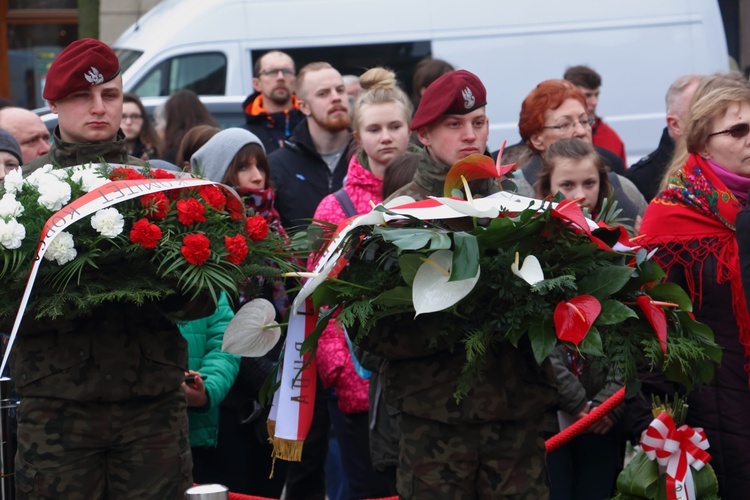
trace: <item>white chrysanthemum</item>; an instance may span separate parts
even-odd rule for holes
[[[122,231],[124,227],[124,219],[117,209],[113,208],[106,208],[96,212],[91,219],[91,226],[102,235],[109,238],[113,238],[119,235]]]
[[[42,167],[38,169],[33,171],[26,179],[27,183],[35,187],[39,185],[40,179],[48,175],[52,172],[53,168],[53,164],[47,164]]]
[[[17,201],[15,195],[11,193],[5,193],[0,201],[0,218],[7,219],[10,217],[15,218],[19,216],[23,213],[24,209],[23,205]]]
[[[81,182],[82,187],[85,192],[91,191],[99,187],[104,184],[109,182],[108,178],[103,177],[100,173],[93,169],[86,168],[88,169],[75,169],[71,176],[71,180],[75,182]]]
[[[7,249],[16,249],[20,247],[22,242],[26,235],[25,227],[14,219],[7,221],[0,219],[0,245]]]
[[[60,210],[63,206],[69,202],[71,197],[71,190],[70,185],[65,182],[60,181],[55,175],[48,174],[39,178],[37,187],[40,194],[38,200],[39,204],[52,211]]]
[[[60,265],[62,265],[73,260],[77,254],[74,244],[73,236],[67,232],[62,232],[53,239],[44,255],[46,259],[55,261]]]
[[[64,181],[69,178],[69,173],[68,169],[54,169],[49,173],[54,176],[59,180]]]
[[[19,167],[19,169],[14,169],[7,173],[4,180],[4,186],[7,193],[15,194],[19,193],[23,191],[24,181],[22,171]]]

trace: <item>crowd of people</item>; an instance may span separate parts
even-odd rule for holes
[[[361,344],[353,347],[342,327],[331,319],[317,345],[317,387],[312,424],[299,462],[272,461],[261,390],[279,357],[280,345],[261,358],[239,357],[221,350],[222,335],[235,313],[225,295],[216,304],[185,297],[167,304],[105,305],[92,317],[42,321],[24,318],[11,360],[10,373],[20,397],[14,481],[21,498],[180,498],[192,483],[221,483],[234,492],[286,499],[363,498],[505,498],[600,499],[612,496],[628,440],[635,444],[651,419],[649,395],[679,392],[656,373],[642,373],[643,390],[560,449],[547,456],[543,439],[560,431],[561,412],[571,421],[583,418],[623,385],[617,377],[561,346],[539,367],[528,344],[506,345],[488,354],[487,371],[459,403],[453,396],[465,356],[433,341],[443,326],[436,315],[399,315],[380,320]],[[50,163],[61,168],[99,160],[142,167],[149,163],[232,186],[249,209],[267,219],[271,230],[286,236],[315,222],[325,230],[384,201],[406,194],[417,200],[441,195],[450,166],[474,153],[497,157],[501,152],[488,150],[489,122],[485,110],[499,90],[486,88],[474,73],[428,57],[415,68],[412,97],[405,93],[392,70],[380,66],[346,78],[327,62],[312,62],[298,69],[290,55],[273,49],[255,60],[252,94],[243,103],[246,125],[222,130],[192,90],[177,91],[151,121],[137,95],[123,93],[120,66],[114,51],[98,40],[86,39],[72,43],[52,61],[43,94],[59,123],[51,137],[38,115],[11,105],[0,109],[0,178],[20,167],[25,175]],[[577,201],[591,217],[599,217],[616,200],[621,222],[654,256],[672,281],[688,289],[697,319],[709,325],[725,353],[710,385],[688,395],[688,424],[705,429],[722,499],[743,498],[750,490],[750,361],[750,249],[750,82],[739,74],[681,75],[666,91],[666,124],[656,150],[628,168],[623,139],[596,113],[603,79],[592,67],[570,66],[561,77],[539,82],[519,105],[519,143],[504,149],[500,161],[519,165],[509,179],[519,194],[543,199],[558,194]],[[281,281],[258,284],[282,321],[293,297]],[[506,187],[493,178],[472,187],[474,196],[488,196]],[[170,322],[167,308],[182,310],[181,323]],[[99,79],[84,78],[94,68]]]

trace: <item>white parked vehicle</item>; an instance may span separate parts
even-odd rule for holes
[[[598,113],[620,134],[633,161],[655,149],[665,122],[664,94],[674,78],[689,73],[711,73],[728,70],[728,54],[718,3],[714,0],[631,0],[624,2],[593,0],[534,0],[526,2],[503,0],[276,0],[164,0],[125,31],[113,44],[123,66],[125,89],[141,96],[168,95],[178,88],[191,88],[200,94],[251,95],[254,60],[268,50],[279,49],[291,54],[299,67],[310,61],[327,60],[343,73],[359,74],[376,64],[394,68],[408,91],[414,66],[423,56],[430,55],[477,74],[488,88],[488,112],[491,127],[490,146],[495,151],[505,139],[510,145],[518,140],[517,121],[522,99],[542,80],[561,77],[568,65],[587,64],[604,77]]]

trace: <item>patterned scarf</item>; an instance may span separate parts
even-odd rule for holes
[[[750,358],[750,319],[741,280],[738,249],[735,231],[735,220],[742,206],[736,197],[703,158],[692,153],[676,176],[670,178],[668,186],[647,208],[640,230],[644,246],[660,248],[654,257],[666,273],[675,263],[687,270],[697,268],[697,273],[686,272],[685,277],[691,299],[700,309],[703,296],[703,267],[708,257],[714,257],[717,261],[716,282],[720,284],[729,282],[731,287],[733,312],[739,328],[740,342],[745,347],[745,356]],[[750,373],[750,363],[744,369]]]

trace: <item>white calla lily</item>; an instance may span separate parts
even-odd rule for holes
[[[412,287],[412,301],[416,311],[415,318],[418,314],[440,311],[452,306],[469,294],[476,284],[480,275],[479,267],[475,277],[458,281],[449,281],[453,257],[453,252],[449,250],[438,250],[430,255],[416,272]]]
[[[222,350],[245,357],[259,357],[264,355],[274,347],[280,338],[281,331],[279,325],[274,321],[276,313],[274,307],[267,299],[254,299],[240,308],[228,325],[223,336]]]
[[[535,256],[531,255],[526,256],[520,268],[519,267],[519,253],[516,251],[515,258],[515,262],[511,264],[511,269],[512,273],[521,278],[532,286],[545,279],[541,266],[538,260]]]

